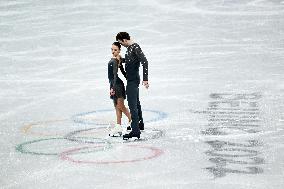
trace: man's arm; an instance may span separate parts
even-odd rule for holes
[[[122,63],[121,63],[119,67],[121,72],[125,78],[126,80],[127,78],[127,76],[123,66]]]
[[[139,45],[137,44],[134,48],[136,49],[134,49],[136,56],[137,54],[138,59],[141,63],[143,67],[143,82],[147,81],[148,84],[148,63],[147,59]],[[147,86],[146,88],[148,88]]]

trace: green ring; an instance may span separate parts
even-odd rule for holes
[[[26,149],[25,150],[25,146],[30,144],[39,142],[49,140],[60,140],[64,139],[67,140],[67,139],[63,137],[59,137],[57,138],[50,138],[34,140],[26,142],[19,144],[15,147],[16,151],[20,152],[20,153],[36,155],[46,155],[53,156],[58,155],[62,152],[54,153],[50,153],[38,152],[30,151]],[[99,150],[94,151],[96,152],[103,151],[106,149],[108,149],[112,147],[110,142],[108,141],[106,141],[107,145],[106,147]],[[99,139],[97,138],[92,138],[95,139]],[[88,153],[86,152],[81,152],[84,153]],[[85,137],[81,137],[79,138],[83,138]],[[90,138],[89,136],[88,138]]]

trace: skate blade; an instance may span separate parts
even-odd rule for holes
[[[131,138],[129,139],[125,139],[124,138],[123,143],[132,143],[141,142],[145,140],[140,138],[140,139],[135,138]]]
[[[130,141],[137,141],[142,140],[141,137],[137,138],[139,137],[134,137],[130,138],[126,137],[123,137],[123,140]]]
[[[122,132],[118,132],[119,133],[113,134],[111,135],[111,134],[109,134],[110,137],[121,137],[122,136]],[[119,134],[117,135],[117,134]],[[119,136],[118,136],[119,135]]]

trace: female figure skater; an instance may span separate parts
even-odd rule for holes
[[[126,79],[126,73],[123,67],[121,58],[120,54],[121,46],[119,42],[114,42],[111,47],[112,55],[113,55],[111,59],[108,64],[108,77],[110,85],[110,98],[113,99],[114,105],[116,112],[116,116],[117,120],[115,126],[110,131],[109,136],[114,136],[117,134],[122,135],[122,133],[123,129],[121,125],[122,113],[124,113],[127,117],[130,124],[131,122],[131,116],[129,110],[125,107],[124,103],[124,99],[126,99],[126,95],[125,88],[123,81],[118,77],[118,67]]]

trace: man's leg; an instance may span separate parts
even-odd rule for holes
[[[138,115],[139,121],[138,125],[139,123],[139,128],[140,130],[144,130],[144,124],[143,119],[141,106],[139,98],[139,87],[138,90],[137,101],[137,105]]]
[[[131,123],[132,133],[136,135],[136,134],[140,134],[139,125],[138,127],[139,119],[137,106],[138,92],[138,87],[137,82],[136,82],[131,81],[127,83],[127,85],[126,89],[128,105],[130,110],[132,121]]]

